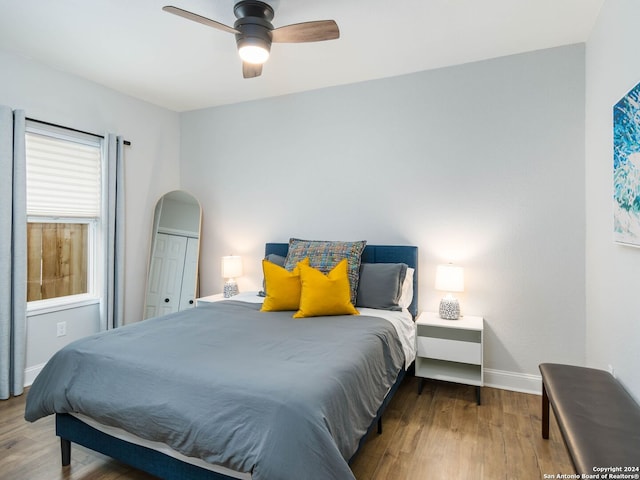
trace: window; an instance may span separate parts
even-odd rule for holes
[[[102,199],[102,139],[61,128],[45,126],[28,121],[26,137],[27,188],[27,297],[29,310],[65,306],[98,298],[97,282],[99,234],[101,223]]]
[[[48,223],[33,220],[28,222],[27,231],[28,258],[27,295],[28,301],[44,300],[59,297],[89,293],[90,282],[88,278],[89,264],[89,258],[88,247],[90,236],[89,232],[91,225],[86,223],[76,223],[72,220],[66,223],[52,221]]]

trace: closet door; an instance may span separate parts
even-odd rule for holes
[[[155,317],[174,312],[179,310],[187,244],[187,237],[158,233],[156,239],[156,243],[150,267],[149,282],[145,311],[145,318]]]
[[[197,276],[198,256],[199,243],[198,239],[189,237],[187,240],[185,257],[184,262],[184,268],[179,308],[180,310],[195,307],[195,301]]]

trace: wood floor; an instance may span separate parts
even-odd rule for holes
[[[382,435],[372,434],[352,464],[353,471],[358,480],[448,479],[487,479],[541,480],[545,474],[575,473],[554,419],[551,423],[550,440],[542,440],[540,432],[540,397],[485,387],[482,391],[482,406],[476,406],[474,388],[441,382],[427,382],[421,395],[417,395],[417,379],[407,377],[390,404],[385,415]],[[0,402],[0,480],[151,480],[156,478],[78,446],[72,446],[72,466],[64,468],[60,466],[59,441],[54,432],[53,416],[30,424],[23,420],[25,395]]]

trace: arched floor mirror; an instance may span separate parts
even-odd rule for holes
[[[176,190],[163,195],[157,202],[154,215],[144,313],[145,319],[159,316],[194,307],[197,293],[198,267],[202,212],[199,202],[190,194],[184,191]]]

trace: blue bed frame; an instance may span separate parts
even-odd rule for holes
[[[62,462],[63,466],[70,465],[72,442],[113,458],[138,469],[167,480],[234,480],[231,477],[183,462],[160,452],[113,437],[90,426],[72,415],[64,414],[56,414],[56,435],[60,437]],[[414,295],[409,310],[415,319],[417,314],[418,296],[418,249],[414,246],[366,245],[361,258],[363,263],[405,263],[414,270]],[[404,379],[406,371],[401,369],[394,384],[385,398],[367,432],[361,439],[357,450],[350,460],[350,463],[361,448],[370,432],[377,428],[378,433],[382,433],[382,416],[388,404]],[[272,254],[286,256],[288,249],[288,243],[267,243],[265,247],[265,255]]]

